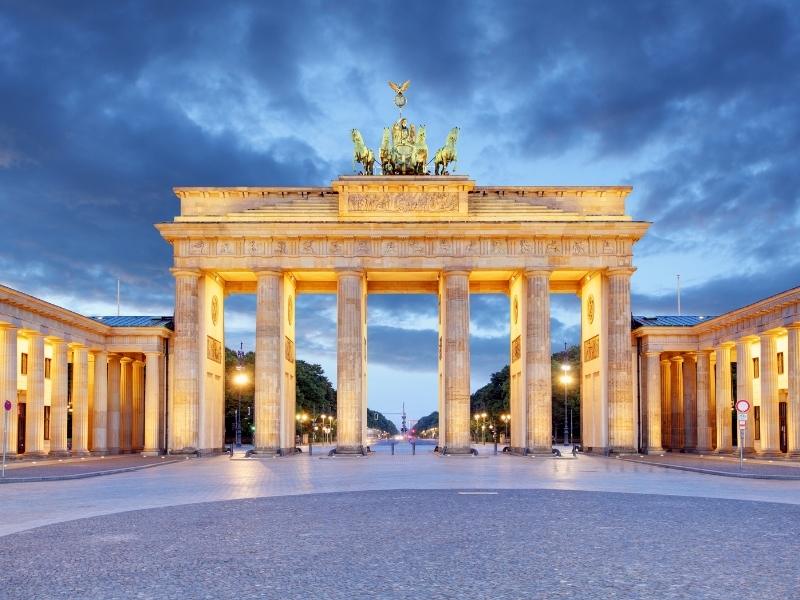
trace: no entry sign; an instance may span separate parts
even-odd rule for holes
[[[744,413],[748,412],[750,408],[750,404],[747,400],[743,399],[742,400],[738,400],[736,403],[736,408],[739,412]]]

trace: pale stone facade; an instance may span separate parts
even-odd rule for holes
[[[255,398],[256,452],[285,454],[294,447],[294,302],[298,294],[324,293],[337,294],[338,453],[362,453],[366,442],[366,315],[368,295],[380,293],[426,293],[439,295],[439,380],[440,446],[445,454],[470,452],[469,293],[505,293],[511,306],[511,447],[520,454],[548,452],[551,444],[550,293],[574,293],[582,297],[583,444],[594,451],[629,451],[639,445],[630,310],[630,278],[633,271],[633,246],[649,226],[624,214],[629,187],[479,187],[465,176],[390,177],[341,177],[329,187],[283,188],[179,188],[180,216],[156,227],[173,247],[176,285],[174,381],[168,445],[172,452],[216,451],[222,446],[214,418],[223,392],[219,354],[224,336],[222,321],[224,298],[235,293],[257,294]]]
[[[157,454],[166,450],[166,421],[168,386],[166,365],[170,351],[171,318],[158,319],[142,318],[143,325],[137,325],[131,319],[111,317],[100,319],[86,317],[4,286],[0,286],[0,400],[12,402],[11,410],[0,415],[0,431],[5,434],[7,455],[33,456],[80,456],[142,450],[143,440],[150,433],[148,452]],[[141,356],[147,356],[147,363],[142,363]],[[121,365],[129,365],[131,369],[121,369]]]
[[[639,368],[646,372],[646,382],[637,394],[641,402],[646,399],[648,424],[643,429],[641,448],[650,452],[677,451],[730,453],[742,447],[743,452],[767,456],[800,456],[800,335],[800,288],[795,288],[717,317],[635,317],[633,336],[639,347]],[[748,411],[744,436],[740,434],[733,401],[746,399],[752,408]],[[659,359],[663,367],[660,371],[654,367]]]

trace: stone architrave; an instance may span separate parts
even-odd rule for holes
[[[92,423],[93,431],[91,451],[96,454],[105,454],[108,450],[108,369],[108,352],[98,350],[95,354],[95,360],[93,416]]]
[[[609,287],[608,300],[608,379],[609,449],[616,452],[634,452],[636,445],[634,421],[635,415],[632,382],[630,278],[635,269],[628,267],[607,269]]]
[[[697,429],[697,448],[698,452],[707,452],[712,450],[712,435],[710,397],[710,363],[711,351],[707,350],[700,350],[697,357],[696,378]]]
[[[109,454],[117,454],[120,452],[121,390],[121,363],[120,356],[115,354],[109,354],[108,361],[108,394],[107,417],[107,445]]]
[[[0,324],[0,399],[3,403],[7,399],[12,402],[12,412],[7,418],[3,415],[0,432],[8,425],[8,430],[6,438],[6,454],[12,456],[17,454],[17,418],[18,410],[17,391],[18,377],[17,373],[18,367],[17,359],[18,349],[18,328],[7,324]]]
[[[660,360],[661,352],[646,352],[646,376],[647,432],[648,438],[647,449],[648,453],[658,453],[663,451],[661,442],[662,438],[661,433],[661,369]]]
[[[85,456],[89,454],[88,445],[88,419],[89,415],[88,392],[88,351],[86,347],[75,345],[72,350],[73,356],[72,403],[73,407],[72,424],[72,454],[78,456]]]
[[[531,270],[525,272],[527,294],[526,301],[527,316],[526,323],[526,369],[527,391],[527,448],[529,453],[538,454],[552,454],[552,381],[551,364],[549,280],[552,273],[548,270]]]
[[[51,392],[50,437],[50,453],[55,456],[65,456],[69,455],[67,440],[68,396],[68,348],[65,341],[52,339],[50,343],[52,350],[51,366],[50,370]]]
[[[747,414],[747,424],[745,432],[744,449],[745,452],[753,452],[755,433],[754,429],[755,425],[754,412],[753,385],[754,379],[750,338],[744,338],[736,342],[737,384],[737,401],[743,399],[749,401],[751,408]],[[741,435],[737,434],[738,446],[741,442]]]
[[[731,357],[731,344],[724,344],[716,348],[716,407],[717,439],[716,451],[720,453],[730,453],[732,449],[732,427],[731,416],[732,404]]]
[[[365,384],[366,380],[366,280],[364,272],[354,271],[339,271],[337,275],[337,437],[336,454],[361,454],[365,451],[364,428],[365,430],[366,394]]]
[[[41,333],[28,331],[26,335],[29,344],[28,353],[28,363],[25,432],[25,454],[32,456],[42,456],[46,455],[44,443],[44,402],[45,390],[44,367],[44,338]]]
[[[761,403],[760,420],[761,426],[760,453],[766,455],[780,455],[779,435],[778,386],[777,359],[777,335],[773,332],[768,332],[760,335],[760,371]]]

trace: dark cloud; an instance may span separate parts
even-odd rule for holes
[[[800,218],[798,148],[800,144],[800,14],[793,1],[685,1],[506,3],[406,2],[400,12],[389,3],[257,2],[22,2],[6,2],[0,12],[0,265],[4,282],[45,297],[70,294],[82,303],[113,301],[116,278],[120,276],[130,305],[171,307],[170,251],[151,224],[172,219],[178,208],[172,186],[322,184],[350,169],[347,129],[353,125],[378,130],[393,113],[384,79],[412,79],[413,107],[428,120],[433,138],[454,124],[462,125],[464,170],[479,169],[509,183],[570,183],[581,178],[586,160],[603,165],[597,183],[631,183],[635,188],[628,207],[634,216],[655,223],[636,251],[640,256],[670,264],[670,274],[681,271],[680,260],[701,262],[708,273],[684,290],[684,306],[694,312],[719,313],[798,283]],[[370,327],[370,357],[405,368],[422,368],[413,348],[429,348],[432,330],[407,327],[415,318],[426,324],[436,317],[436,304],[427,296],[370,297],[370,307],[387,321]],[[504,296],[479,296],[471,300],[471,319],[480,331],[499,333],[474,342],[473,359],[485,366],[507,354],[508,301]],[[309,300],[301,342],[316,353],[330,352],[333,333],[329,301]],[[671,296],[657,296],[651,284],[635,290],[636,312],[673,312]],[[530,164],[547,160],[564,163],[558,181],[530,181]],[[553,322],[552,341],[577,339],[577,317],[570,323]],[[553,306],[562,316],[578,309],[554,295]],[[253,305],[228,305],[252,314]]]

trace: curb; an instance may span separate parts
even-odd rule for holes
[[[754,473],[741,473],[725,471],[719,471],[688,466],[670,464],[648,461],[628,459],[629,458],[618,458],[631,463],[665,468],[718,476],[739,478],[752,479],[795,481],[800,481],[800,476],[784,475],[756,474]]]
[[[70,480],[87,478],[141,470],[184,461],[189,459],[175,459],[144,465],[135,466],[106,470],[64,475],[44,476],[10,477],[0,478],[0,484],[21,483]]]

